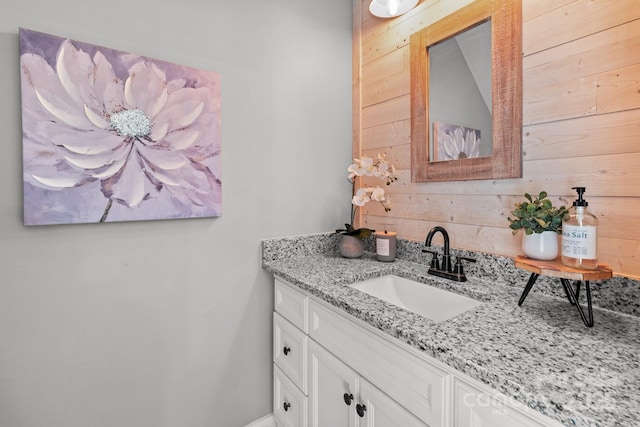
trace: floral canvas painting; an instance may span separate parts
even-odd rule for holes
[[[440,122],[434,122],[434,161],[440,161],[455,160],[459,159],[476,157],[480,157],[480,150],[481,134],[480,130],[457,125]]]
[[[25,225],[84,223],[221,216],[221,179],[220,78],[218,74],[20,28],[20,50],[23,140],[24,220]]]

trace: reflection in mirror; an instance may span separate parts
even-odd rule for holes
[[[430,83],[429,99],[430,153],[430,161],[441,161],[475,157],[491,156],[492,151],[493,133],[492,129],[491,40],[491,21],[487,20],[454,36],[428,47]]]
[[[514,178],[522,177],[522,0],[476,0],[466,6],[440,20],[412,34],[410,42],[411,88],[411,182],[451,181]],[[491,61],[485,76],[472,65],[466,72],[472,81],[491,80],[487,88],[470,89],[459,82],[448,82],[452,77],[466,67],[455,67],[454,71],[440,69],[439,61],[430,57],[439,55],[437,51],[445,47],[447,40],[454,40],[463,55],[459,62],[470,63],[478,59],[464,59],[464,51],[470,50],[479,57]],[[462,47],[468,42],[454,37],[464,34],[463,38],[477,30],[481,32],[485,29],[490,34],[489,53],[480,49]],[[461,148],[452,141],[456,133],[466,138],[466,148]],[[456,115],[463,110],[471,110],[476,117],[472,119]],[[431,144],[432,134],[441,134],[442,144]],[[451,102],[456,92],[463,97],[460,105]],[[491,120],[490,126],[479,123]]]

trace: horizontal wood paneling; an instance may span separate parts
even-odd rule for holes
[[[405,46],[382,58],[378,61],[374,61],[367,66],[363,67],[363,75],[362,79],[363,91],[363,97],[362,102],[365,107],[394,98],[409,94],[408,90],[409,86],[409,46]]]
[[[587,195],[597,196],[640,197],[640,153],[616,154],[601,156],[578,157],[567,159],[546,159],[523,162],[523,179],[455,181],[448,186],[446,182],[422,183],[412,183],[409,170],[399,169],[399,181],[388,188],[391,193],[398,191],[422,194],[450,194],[454,195],[481,194],[521,195],[525,192],[534,193],[544,190],[551,194],[570,196],[576,192],[570,188],[577,186],[587,186]],[[363,182],[367,185],[379,185],[380,181],[375,178],[366,178]],[[401,191],[395,187],[402,187]]]
[[[393,98],[377,104],[363,108],[362,113],[362,125],[363,129],[404,120],[410,119],[410,97],[408,94],[397,98]]]
[[[600,74],[596,78],[597,92],[596,90],[597,108],[598,113],[603,113],[612,112],[629,109],[636,109],[640,108],[640,64],[631,66]]]
[[[640,65],[640,58],[636,55],[628,55],[632,51],[640,51],[640,21],[632,21],[597,33],[547,51],[525,57],[523,61],[523,81],[524,125],[598,114],[632,108],[636,108],[637,87],[633,85],[633,77],[638,75],[638,70],[633,67]]]
[[[397,121],[367,128],[362,130],[363,139],[367,141],[367,149],[372,150],[378,150],[394,147],[398,148],[400,144],[410,144],[410,134],[411,124],[409,119]],[[404,167],[410,168],[410,146],[407,145],[406,149],[409,150],[407,159],[407,162]],[[369,156],[374,155],[374,153]]]
[[[364,0],[363,5],[369,18],[364,23],[363,28],[367,37],[363,42],[363,64],[366,64],[408,44],[410,34],[435,22],[463,6],[472,2],[472,0],[429,0],[421,2],[413,11],[396,19],[390,20],[371,16],[367,9],[370,1]]]
[[[636,64],[640,61],[636,55],[628,55],[630,51],[640,50],[640,24],[635,20],[556,47],[551,50],[523,57],[523,72],[524,86],[531,89],[544,86],[555,82],[572,80],[581,77],[586,77]]]
[[[601,0],[595,1],[581,0],[568,2],[563,7],[557,7],[549,1],[550,10],[533,18],[523,17],[523,53],[527,55],[563,44],[640,18],[640,2],[633,0]],[[523,7],[523,13],[531,10]],[[538,0],[527,0],[533,2]]]
[[[393,217],[400,219],[421,220],[428,219],[437,222],[484,226],[500,228],[508,227],[509,223],[507,219],[514,208],[514,204],[524,200],[522,196],[499,196],[467,195],[462,199],[445,195],[409,194],[390,194],[393,205]],[[600,222],[600,237],[628,240],[640,240],[640,215],[636,213],[637,202],[631,198],[589,197],[589,203]],[[382,206],[374,202],[364,206],[364,215],[387,217]],[[576,197],[562,196],[551,196],[550,199],[558,206],[570,206]]]
[[[525,0],[522,5],[523,9],[523,23],[526,19],[529,21],[539,16],[565,6],[572,3],[576,2],[578,0]]]
[[[640,151],[640,109],[632,110],[559,121],[526,126],[523,129],[523,157],[525,161],[530,160],[557,158],[567,158],[615,154],[636,153]]]
[[[449,232],[453,247],[511,256],[521,253],[521,237],[512,235],[506,219],[514,203],[521,201],[523,193],[549,192],[554,203],[570,205],[575,198],[574,186],[586,186],[591,209],[600,219],[599,253],[601,261],[612,266],[616,274],[640,278],[640,104],[640,2],[621,0],[523,0],[523,178],[517,179],[426,183],[412,183],[410,176],[410,95],[407,44],[411,33],[469,3],[438,0],[421,1],[417,8],[399,19],[384,20],[369,16],[367,0],[363,0],[361,82],[354,90],[360,92],[363,104],[359,111],[362,117],[354,144],[354,152],[374,157],[379,152],[387,152],[387,157],[399,170],[399,180],[385,189],[392,199],[394,207],[388,214],[373,202],[360,209],[363,225],[397,231],[401,237],[422,242],[432,226],[443,225]],[[362,185],[381,185],[379,180],[365,179]]]

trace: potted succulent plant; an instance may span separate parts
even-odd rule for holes
[[[517,234],[520,230],[524,230],[522,248],[526,255],[531,258],[545,260],[554,260],[558,255],[558,235],[561,231],[563,218],[568,211],[564,206],[554,207],[546,192],[542,190],[536,198],[527,193],[523,194],[526,200],[515,204],[515,208],[511,213],[512,217],[508,217],[513,235]]]

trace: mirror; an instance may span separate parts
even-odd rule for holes
[[[491,21],[487,20],[452,37],[428,47],[430,88],[429,93],[429,144],[430,161],[447,161],[463,158],[491,156],[493,142],[491,64]]]
[[[522,177],[522,57],[521,0],[477,0],[437,22],[411,35],[411,118],[412,182],[420,182],[510,178]],[[485,45],[472,47],[475,59],[465,58],[462,52],[470,49],[464,46],[471,39],[484,39]],[[460,67],[461,62],[484,62],[484,72],[476,65]],[[452,58],[459,63],[452,70],[447,63]],[[476,85],[475,81],[490,80],[490,84]],[[465,74],[469,81],[452,80]],[[454,103],[454,98],[460,98],[460,104]]]

